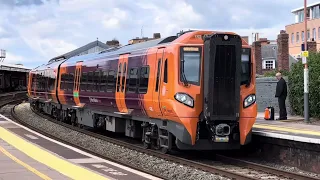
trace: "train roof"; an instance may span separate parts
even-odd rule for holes
[[[88,59],[93,59],[107,56],[112,55],[119,55],[128,53],[133,52],[138,50],[142,50],[150,48],[155,46],[168,44],[175,40],[178,37],[176,36],[169,36],[165,38],[161,38],[140,43],[127,45],[120,47],[111,48],[98,52],[77,56],[72,57],[65,61],[68,62],[85,61]]]
[[[91,42],[83,46],[72,51],[59,56],[55,57],[51,59],[50,59],[48,63],[55,62],[71,58],[71,57],[75,56],[80,53],[96,46],[103,47],[101,48],[107,49],[111,47],[97,40],[92,42]]]
[[[17,72],[29,72],[31,69],[19,64],[11,64],[0,62],[0,70],[10,71]]]

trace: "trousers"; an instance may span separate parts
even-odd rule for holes
[[[287,113],[286,109],[285,100],[287,98],[279,97],[278,100],[279,108],[280,110],[279,115],[280,117],[278,118],[283,119],[287,119]]]

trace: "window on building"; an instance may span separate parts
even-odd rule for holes
[[[264,60],[263,63],[263,69],[268,69],[266,70],[275,69],[275,60]]]
[[[316,38],[316,28],[313,28],[313,39],[315,42]]]
[[[304,42],[305,34],[304,36],[304,32],[303,30],[301,36],[302,42]]]
[[[318,27],[318,39],[320,39],[320,27]]]
[[[310,30],[307,30],[307,40],[310,40]]]
[[[296,35],[296,42],[299,42],[300,37],[299,36],[299,32],[297,32]]]
[[[291,42],[293,45],[294,41],[294,33],[292,33],[291,36]]]

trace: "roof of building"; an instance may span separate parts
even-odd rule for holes
[[[19,64],[12,64],[0,62],[0,70],[12,71],[19,72],[29,72],[31,69]]]
[[[64,54],[51,59],[50,61],[49,59],[49,62],[54,61],[60,59],[67,59],[69,58],[77,55],[96,46],[98,46],[104,49],[107,49],[111,47],[105,44],[100,41],[96,40],[96,41],[91,42],[85,45],[74,50]]]
[[[312,3],[308,5],[307,4],[307,8],[312,7],[318,5],[320,5],[320,1],[317,2],[313,3]],[[291,12],[294,13],[298,11],[300,11],[304,9],[304,6],[300,7],[292,10]]]
[[[278,49],[277,51],[278,46],[275,44],[267,44],[269,45],[265,45],[261,46],[261,55],[262,59],[274,59],[276,60],[277,59],[277,55]]]

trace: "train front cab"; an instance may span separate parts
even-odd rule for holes
[[[177,138],[175,143],[179,149],[211,150],[228,149],[238,149],[243,145],[248,144],[251,140],[251,131],[256,118],[257,112],[255,90],[255,71],[253,67],[255,67],[255,62],[249,45],[237,35],[232,33],[211,33],[197,32],[190,36],[201,38],[203,45],[202,47],[198,46],[200,42],[194,39],[193,42],[195,46],[191,44],[186,47],[181,47],[180,60],[179,79],[182,84],[188,83],[193,85],[178,88],[181,95],[175,99],[182,102],[181,98],[187,99],[191,97],[193,99],[194,105],[187,110],[181,107],[178,114],[185,127],[183,138]],[[186,62],[184,52],[197,52],[202,50],[201,59],[199,67],[199,77],[199,83],[194,83],[190,80],[192,75],[187,73],[188,69],[184,68]],[[197,66],[192,66],[192,70],[193,74],[197,75]],[[188,94],[183,98],[183,94]],[[187,101],[183,101],[185,106]]]

